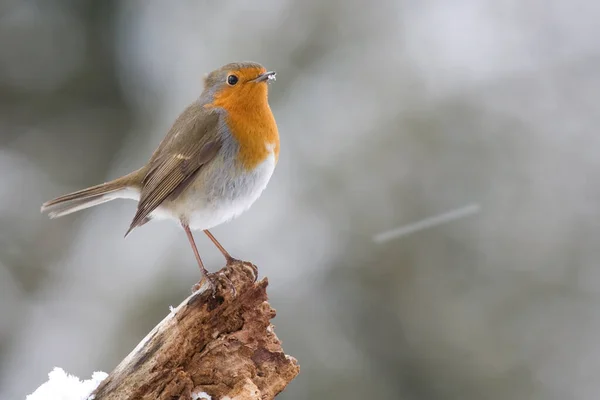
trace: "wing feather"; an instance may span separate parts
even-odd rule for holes
[[[126,236],[136,227],[141,226],[151,213],[169,197],[178,196],[192,180],[201,168],[215,157],[221,146],[220,138],[217,131],[218,123],[218,115],[213,112],[209,112],[193,104],[181,114],[149,162],[149,168],[142,182],[141,192],[137,210]]]

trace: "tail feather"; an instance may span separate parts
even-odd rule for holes
[[[100,195],[83,199],[79,199],[68,201],[67,202],[54,204],[43,208],[43,212],[47,212],[49,217],[52,219],[58,218],[75,212],[107,202],[120,197],[118,196],[111,196],[109,193],[104,195]]]
[[[140,181],[141,169],[121,178],[105,183],[64,195],[43,204],[41,208],[41,212],[47,212],[50,218],[56,218],[60,217],[119,198],[126,197],[127,189],[137,186],[136,184]]]

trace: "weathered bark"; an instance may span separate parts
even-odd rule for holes
[[[299,372],[299,365],[293,357],[285,355],[270,323],[276,312],[267,301],[267,278],[255,283],[254,265],[244,262],[235,262],[220,271],[218,288],[214,296],[211,290],[199,290],[186,299],[149,333],[145,339],[131,352],[99,386],[93,394],[96,400],[154,399],[192,399],[202,392],[206,393],[214,399],[259,400],[273,399]]]

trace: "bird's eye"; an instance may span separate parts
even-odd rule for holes
[[[227,83],[231,86],[235,85],[238,81],[238,77],[235,75],[229,75],[227,78]]]

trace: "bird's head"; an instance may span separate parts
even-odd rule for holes
[[[245,107],[262,106],[267,103],[268,93],[268,83],[275,80],[276,73],[273,71],[267,71],[262,65],[252,62],[240,62],[227,64],[207,75],[204,80],[204,90],[203,94],[207,96],[211,105],[228,109],[240,107]]]

